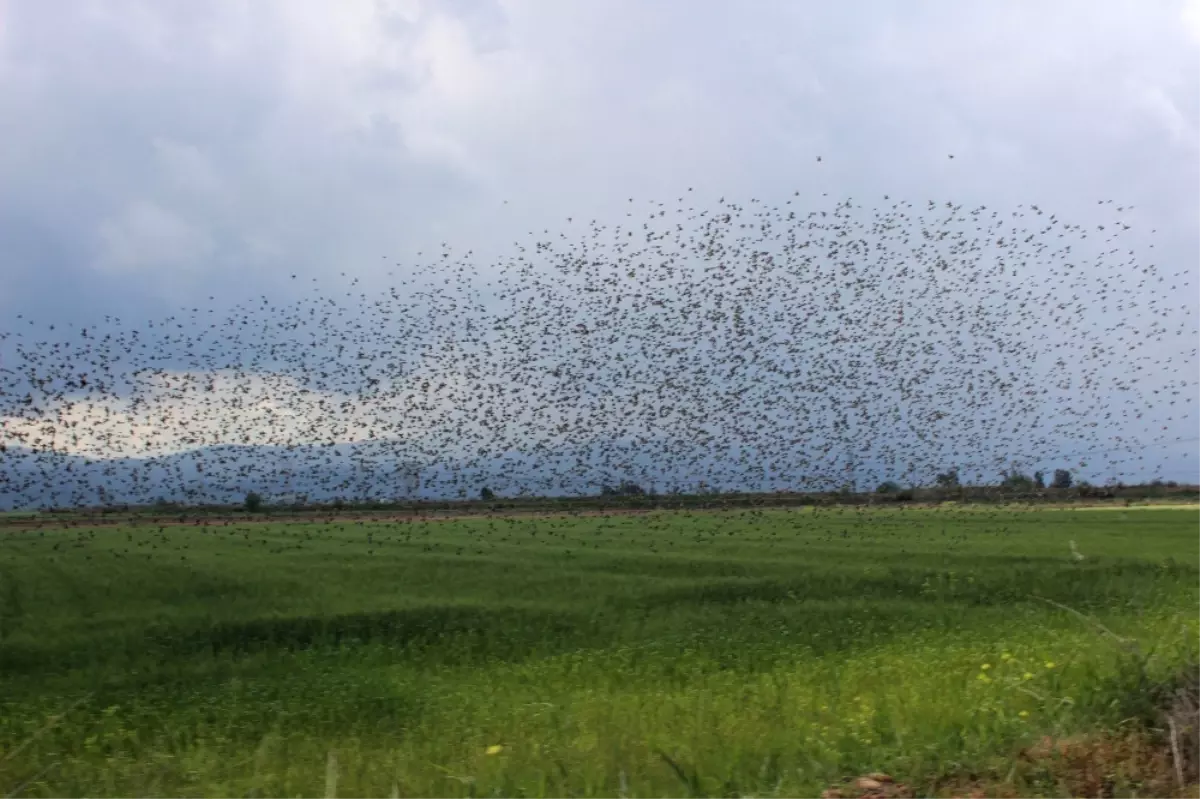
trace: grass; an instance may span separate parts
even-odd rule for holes
[[[941,509],[839,508],[541,519],[486,518],[436,522],[253,523],[13,530],[0,537],[0,795],[447,795],[476,796],[813,795],[848,776],[883,770],[922,794],[936,794],[965,774],[1031,796],[1069,791],[1054,770],[1020,766],[1014,756],[1040,740],[1144,728],[1155,721],[1157,692],[1198,658],[1199,565],[1196,509],[1119,508],[1106,512],[953,506]],[[1145,781],[1116,767],[1110,783],[1116,794],[1145,793]]]

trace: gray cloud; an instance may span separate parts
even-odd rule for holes
[[[7,156],[0,156],[0,209],[19,246],[2,255],[5,276],[20,281],[5,306],[45,301],[29,273],[79,276],[90,296],[92,283],[170,300],[239,277],[257,287],[287,282],[285,273],[376,272],[382,255],[408,258],[418,249],[449,239],[461,250],[505,245],[529,228],[560,224],[568,209],[580,217],[617,214],[625,197],[666,199],[693,185],[701,198],[770,196],[798,190],[814,203],[822,195],[993,203],[1036,202],[1070,216],[1102,197],[1136,205],[1181,261],[1196,262],[1198,118],[1197,44],[1183,4],[1131,2],[1032,4],[824,4],[440,2],[382,3],[219,2],[182,5],[134,1],[104,4],[7,4],[0,57],[0,118]]]

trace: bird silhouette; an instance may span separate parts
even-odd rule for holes
[[[231,503],[249,491],[314,501],[476,496],[483,485],[508,496],[592,494],[605,491],[826,491],[887,481],[922,486],[956,467],[964,482],[996,480],[1015,462],[1027,469],[1074,457],[1112,475],[1145,469],[1147,453],[1186,442],[1195,425],[1197,342],[1191,272],[1166,270],[1135,255],[1146,241],[1128,207],[1102,201],[1104,223],[1072,224],[1032,203],[1008,209],[885,197],[880,208],[845,200],[804,212],[787,198],[700,203],[692,189],[673,202],[628,200],[622,217],[532,234],[487,269],[446,241],[426,260],[396,267],[394,281],[378,292],[343,271],[341,285],[286,301],[262,295],[219,313],[212,301],[135,323],[113,317],[75,331],[24,319],[0,336],[6,357],[0,369],[0,506],[80,506],[149,502]]]

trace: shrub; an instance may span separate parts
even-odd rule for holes
[[[1028,476],[1017,472],[1013,472],[1005,475],[1001,483],[1001,489],[1013,492],[1031,492],[1036,486],[1036,481]]]
[[[946,472],[938,474],[936,478],[936,485],[940,488],[944,489],[957,488],[960,484],[958,469],[954,468]]]
[[[1052,487],[1058,489],[1069,489],[1073,483],[1073,479],[1071,473],[1065,469],[1056,469],[1053,478]]]
[[[261,510],[263,503],[262,497],[257,493],[252,491],[247,493],[244,500],[244,506],[247,511],[253,513],[259,512]]]

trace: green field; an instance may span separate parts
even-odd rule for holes
[[[815,795],[839,779],[881,769],[929,794],[939,791],[938,777],[973,773],[1011,782],[1027,795],[1058,792],[1053,776],[1015,770],[1013,754],[1041,736],[1121,729],[1153,716],[1153,688],[1198,659],[1200,558],[1196,507],[1084,510],[949,506],[938,509],[836,508],[569,518],[266,524],[251,522],[0,530],[0,795],[178,795],[249,796],[379,795],[670,796]],[[1141,644],[1134,655],[1088,620],[1036,596],[1064,605]],[[1138,790],[1116,775],[1117,793]]]

